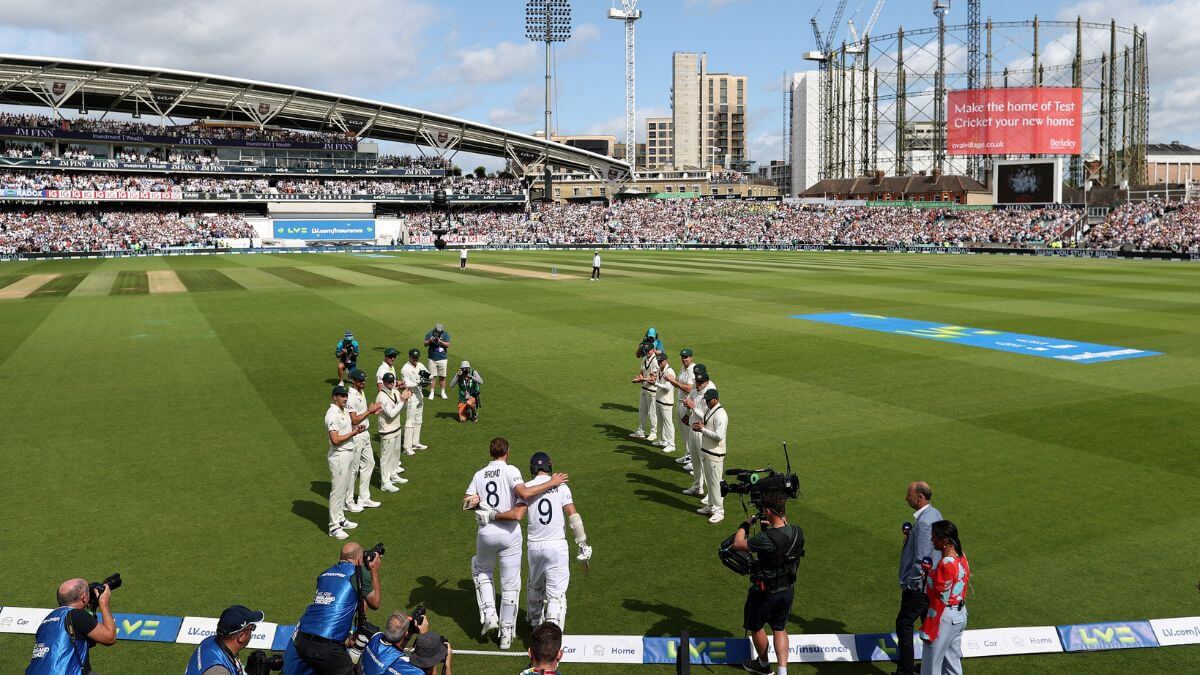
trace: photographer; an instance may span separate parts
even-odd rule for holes
[[[338,377],[339,385],[344,385],[345,377],[348,372],[356,367],[359,350],[359,345],[357,341],[354,337],[352,331],[346,329],[343,339],[339,341],[335,349],[335,355],[337,359]]]
[[[379,632],[372,636],[365,649],[359,662],[363,675],[420,675],[426,672],[432,672],[432,665],[428,669],[416,666],[416,662],[426,663],[418,657],[415,648],[412,657],[404,653],[403,649],[413,635],[417,635],[417,647],[421,644],[422,637],[429,633],[429,621],[419,607],[412,617],[406,616],[400,612],[395,612],[389,617],[383,632]],[[446,664],[444,672],[449,675],[450,671],[450,645],[434,633],[439,645],[445,644],[446,653],[442,656]],[[443,661],[439,659],[434,665]]]
[[[347,650],[355,624],[356,615],[365,618],[366,608],[379,609],[381,594],[379,574],[382,553],[377,550],[370,551],[371,558],[364,568],[364,554],[361,544],[347,543],[342,548],[339,562],[319,575],[314,600],[307,608],[296,627],[294,638],[285,652],[285,673],[307,673],[309,669],[317,675],[353,675],[354,665]]]
[[[785,516],[787,494],[780,490],[769,490],[762,495],[760,513],[746,520],[735,534],[731,548],[736,551],[749,552],[758,556],[750,574],[751,584],[744,608],[744,628],[751,633],[757,657],[743,661],[743,668],[749,672],[768,674],[772,672],[768,660],[768,643],[763,624],[769,624],[772,630],[779,675],[786,675],[789,644],[786,626],[793,600],[793,588],[800,559],[804,554],[804,537],[801,529],[788,523]],[[750,538],[750,531],[756,521],[763,522],[764,530]]]
[[[457,410],[459,422],[464,422],[468,419],[474,422],[478,420],[478,409],[480,405],[480,391],[483,380],[480,374],[471,368],[470,362],[463,360],[450,385],[458,387],[458,406]]]
[[[37,629],[31,660],[25,675],[81,675],[91,672],[89,650],[94,643],[109,646],[116,642],[117,630],[114,617],[109,607],[111,590],[108,582],[97,588],[80,578],[62,582],[57,592],[58,608],[50,612]],[[97,608],[101,616],[100,623],[86,608],[90,605]]]
[[[450,334],[444,330],[443,324],[437,323],[434,328],[425,335],[424,344],[427,348],[429,371],[437,380],[437,385],[441,390],[440,394],[442,399],[447,399],[446,386],[448,351],[450,344]],[[434,397],[434,388],[431,385],[429,395],[431,401]]]
[[[205,638],[197,647],[189,659],[185,675],[242,675],[245,671],[238,659],[239,652],[247,646],[251,639],[257,623],[266,617],[262,611],[257,612],[240,605],[234,605],[223,611],[218,621],[216,634]]]

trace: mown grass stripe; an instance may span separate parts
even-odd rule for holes
[[[230,290],[246,290],[243,286],[219,271],[211,269],[203,270],[177,270],[176,273],[180,280],[189,292],[223,291]]]
[[[142,271],[119,271],[112,282],[109,294],[113,295],[136,294],[149,294],[149,282],[146,272]]]
[[[3,288],[22,279],[28,275],[20,274],[16,274],[12,275],[8,275],[0,276],[0,288]]]
[[[405,272],[400,270],[372,265],[355,265],[347,268],[357,272],[407,284],[420,285],[442,283],[446,283],[446,280]]]
[[[343,281],[297,268],[289,267],[263,267],[263,271],[307,288],[328,288],[335,287],[348,288],[353,286]]]
[[[61,275],[43,285],[28,295],[29,298],[46,297],[59,297],[67,295],[78,285],[82,282],[87,275],[86,273],[74,273]]]
[[[98,296],[105,296],[110,294],[118,273],[116,270],[97,270],[89,273],[85,279],[71,293],[71,297]]]

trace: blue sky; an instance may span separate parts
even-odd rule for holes
[[[382,99],[528,132],[541,127],[543,60],[541,48],[524,40],[524,0],[256,0],[224,0],[153,2],[142,0],[58,0],[52,13],[34,3],[0,0],[0,39],[8,52],[75,57],[212,72],[299,85]],[[834,0],[641,0],[644,17],[637,25],[638,117],[668,113],[672,51],[707,51],[710,70],[749,76],[749,140],[754,159],[762,163],[781,157],[781,74],[807,67],[799,55],[813,45],[808,20],[820,5],[820,26],[827,29]],[[1200,76],[1191,65],[1200,47],[1200,0],[983,0],[983,13],[1001,21],[1033,17],[1110,19],[1149,28],[1153,91],[1151,140],[1200,142],[1191,120],[1200,101]],[[562,133],[623,133],[624,87],[623,25],[605,18],[611,0],[573,0],[575,38],[556,49],[556,129]],[[935,24],[928,0],[888,0],[873,32],[877,34]],[[847,14],[863,25],[876,0],[849,0]],[[965,22],[966,0],[954,0],[949,23]]]

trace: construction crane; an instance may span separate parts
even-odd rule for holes
[[[882,10],[885,0],[877,0],[877,1],[860,37],[856,29],[852,18],[847,21],[849,32],[853,42],[857,43],[868,36],[873,28]]]
[[[608,19],[624,21],[625,28],[625,161],[629,164],[631,172],[635,170],[636,150],[635,51],[635,22],[641,18],[642,12],[636,8],[639,0],[623,0],[621,9],[609,8]]]
[[[823,35],[819,28],[816,14],[810,20],[815,42],[815,49],[804,54],[806,60],[817,62],[819,71],[819,102],[821,111],[820,158],[820,178],[829,178],[831,171],[831,162],[834,151],[834,135],[832,127],[833,116],[831,108],[832,83],[831,79],[833,54],[832,47],[837,31],[841,23],[848,0],[839,0],[833,15],[833,19],[827,32]]]

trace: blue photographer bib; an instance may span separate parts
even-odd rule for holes
[[[185,675],[202,675],[205,671],[214,666],[224,666],[230,673],[239,674],[244,672],[239,662],[233,658],[219,645],[215,636],[211,636],[204,639],[199,645],[189,660]]]
[[[74,639],[67,633],[68,614],[72,611],[72,607],[59,607],[51,612],[40,624],[35,636],[35,643],[30,664],[25,671],[25,675],[81,675],[88,651],[88,642],[85,635]]]
[[[306,663],[299,656],[295,643],[296,634],[293,633],[292,639],[288,640],[286,649],[284,653],[284,660],[283,675],[315,675],[315,671]]]
[[[325,571],[318,577],[315,598],[303,614],[297,627],[297,631],[341,642],[348,636],[352,627],[359,600],[355,578],[356,566],[352,563],[343,561]]]
[[[363,675],[387,675],[397,673],[401,675],[422,675],[424,671],[411,664],[404,653],[391,644],[384,641],[382,633],[378,633],[372,637],[359,661]]]

